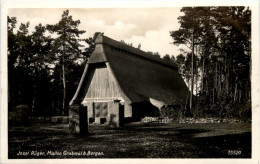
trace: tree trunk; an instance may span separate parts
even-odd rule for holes
[[[194,76],[194,62],[193,64],[194,60],[194,28],[193,26],[192,35],[192,52],[191,67],[191,83],[190,98],[190,112],[193,112],[193,90]]]
[[[225,66],[226,70],[225,68],[226,75],[225,73],[226,79],[225,77],[226,85],[226,96],[230,95],[229,94],[229,67],[228,69],[227,64],[225,61]]]
[[[215,95],[215,86],[213,86],[212,89],[212,102],[214,105],[215,101],[214,102]]]
[[[234,91],[234,97],[233,95],[234,100],[232,101],[236,102],[237,100],[237,84],[235,84]]]
[[[203,61],[202,72],[202,83],[201,90],[203,94],[204,92],[204,84],[205,86],[204,82],[205,83],[204,79],[205,65],[205,57],[203,57]]]
[[[63,104],[62,113],[60,114],[64,115],[65,113],[66,103],[65,105],[66,101],[66,82],[65,71],[64,56],[63,57],[62,69],[63,83]]]
[[[13,111],[15,106],[15,93],[16,95],[15,90],[15,72],[12,64],[11,67],[8,68],[10,73],[9,72],[8,85],[8,102],[9,106],[8,107],[8,111]]]
[[[35,106],[35,102],[37,93],[37,85],[35,80],[35,83],[33,87],[34,89],[33,97],[32,104],[32,113],[34,113]]]
[[[217,62],[216,60],[215,72],[215,76],[214,80],[215,78],[214,82],[213,93],[213,105],[215,102],[215,98],[218,92],[217,91],[217,86],[218,88],[217,83]]]
[[[199,78],[197,74],[196,81],[196,85],[195,83],[196,87],[196,96],[198,93],[198,78]],[[198,69],[198,67],[195,68]]]
[[[65,40],[63,43],[63,47],[62,62],[62,70],[63,84],[63,103],[61,115],[65,115],[66,103],[66,82],[65,67]]]
[[[188,108],[188,104],[189,96],[189,92],[187,92],[187,97],[186,101],[185,108],[188,109],[188,112],[186,113],[190,113]],[[187,84],[188,82],[188,88],[189,90],[190,82],[190,78],[186,78],[188,79]]]
[[[196,94],[197,96],[198,88],[198,80],[199,76],[197,75],[199,74],[198,71],[199,73],[198,68],[198,60],[196,60],[195,68],[196,70],[196,82],[195,83],[196,87],[195,91],[196,89]],[[196,46],[196,54],[198,58],[198,46]]]

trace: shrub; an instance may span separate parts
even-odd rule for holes
[[[214,117],[221,118],[234,118],[246,121],[250,121],[251,119],[251,101],[234,102],[231,98],[220,97],[213,103],[204,96],[200,96],[202,97],[198,97],[197,101],[195,103],[193,112],[193,116],[196,118]]]
[[[186,113],[184,107],[180,106],[174,106],[166,105],[168,106],[163,106],[161,109],[160,113],[160,117],[166,117],[170,118],[174,121],[178,121],[177,122],[181,119],[184,118]]]
[[[10,111],[8,117],[9,123],[9,125],[25,125],[29,123],[29,117],[30,109],[28,105],[23,104],[21,105],[16,106],[15,110],[11,112]]]

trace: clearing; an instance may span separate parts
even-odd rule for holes
[[[222,123],[194,124],[132,124],[119,129],[115,129],[103,126],[89,126],[89,135],[85,136],[77,136],[69,133],[69,128],[67,124],[58,124],[54,125],[53,124],[36,124],[28,126],[18,127],[12,127],[9,129],[8,152],[9,159],[26,158],[251,158],[251,123]]]

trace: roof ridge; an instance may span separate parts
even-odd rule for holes
[[[141,56],[156,62],[160,64],[162,64],[171,67],[175,69],[179,69],[178,68],[177,64],[172,62],[166,61],[163,59],[155,56],[137,48],[133,47],[115,40],[103,35],[101,32],[96,39],[95,43],[98,44],[104,44],[117,48],[125,50],[130,52],[136,55]]]

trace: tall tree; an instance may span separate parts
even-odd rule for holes
[[[80,20],[73,20],[71,15],[69,15],[69,10],[67,10],[63,12],[61,20],[57,24],[51,25],[47,25],[47,29],[53,34],[54,33],[58,35],[58,36],[54,41],[52,50],[51,54],[55,56],[55,61],[61,65],[62,69],[62,73],[63,93],[63,99],[62,110],[61,114],[67,114],[67,106],[66,97],[67,83],[66,79],[67,71],[67,66],[69,63],[77,61],[78,59],[83,57],[82,52],[80,48],[82,46],[80,43],[79,35],[80,35],[86,32],[82,30],[77,29],[80,23]]]
[[[50,36],[45,36],[46,28],[44,25],[43,27],[41,23],[35,27],[35,31],[33,31],[31,37],[32,46],[31,53],[32,51],[31,63],[30,67],[32,74],[31,73],[31,78],[33,85],[33,91],[32,108],[32,112],[39,113],[44,113],[38,108],[41,108],[45,105],[41,103],[35,103],[41,101],[36,99],[42,99],[41,95],[45,95],[43,94],[39,94],[40,90],[43,88],[45,89],[45,93],[48,93],[49,89],[49,87],[45,87],[50,83],[50,77],[49,73],[50,71],[47,66],[48,65],[47,61],[47,55],[49,52],[51,48],[51,44],[52,38],[51,40]],[[46,84],[47,85],[45,86],[41,85],[44,80]],[[35,106],[39,106],[36,109]],[[37,109],[37,111],[34,110]]]
[[[30,24],[29,22],[25,23],[21,23],[16,35],[17,40],[17,44],[19,45],[17,52],[18,57],[15,63],[16,72],[17,76],[16,77],[18,96],[18,104],[28,104],[28,106],[31,102],[32,91],[32,87],[30,75],[32,74],[31,69],[31,65],[32,61],[31,61],[33,54],[32,50],[31,52],[32,47],[31,36],[29,33],[28,29]]]
[[[9,17],[8,15],[8,101],[9,111],[13,110],[13,109],[15,105],[15,85],[14,81],[15,75],[15,69],[14,65],[17,59],[18,55],[17,51],[18,49],[17,38],[15,34],[14,33],[14,29],[16,28],[16,24],[17,22],[16,17]]]
[[[214,9],[214,17],[217,23],[216,26],[216,30],[220,33],[218,34],[219,42],[218,47],[222,52],[225,56],[224,57],[227,63],[226,67],[228,74],[228,79],[232,84],[243,82],[248,83],[243,86],[250,86],[250,77],[247,76],[248,75],[250,76],[250,67],[249,63],[251,59],[250,53],[251,49],[250,45],[251,43],[251,12],[249,8],[241,7],[219,7]],[[227,94],[231,94],[233,97],[237,89],[235,85],[231,85],[229,89]],[[239,77],[244,78],[239,82],[238,79]],[[242,77],[241,72],[246,72]]]
[[[180,44],[185,45],[191,50],[188,52],[184,52],[188,55],[183,59],[182,55],[177,56],[177,63],[179,63],[181,72],[184,78],[190,78],[187,74],[190,70],[190,56],[194,51],[194,61],[196,61],[196,70],[193,70],[197,80],[201,75],[200,86],[200,101],[196,103],[201,105],[197,108],[201,109],[205,108],[207,112],[220,113],[227,115],[229,115],[224,113],[230,113],[233,115],[243,112],[244,108],[248,108],[247,112],[250,111],[250,89],[250,82],[251,40],[251,11],[246,7],[207,7],[181,8],[185,15],[180,17],[179,18],[181,26],[179,30],[170,32],[174,40],[174,44],[178,45]],[[245,105],[240,109],[232,109],[234,105]],[[194,41],[192,41],[192,34],[194,37]],[[231,107],[227,105],[232,104]]]
[[[200,38],[202,30],[200,23],[199,15],[201,14],[203,10],[202,9],[204,8],[196,7],[183,7],[180,12],[184,12],[184,16],[182,16],[178,17],[180,25],[181,25],[179,30],[175,31],[171,31],[170,34],[173,38],[174,40],[173,44],[178,45],[182,44],[187,46],[190,50],[192,55],[191,56],[191,70],[190,74],[191,79],[190,92],[190,109],[192,112],[193,104],[193,100],[192,102],[193,94],[194,74],[194,60],[193,62],[194,56],[194,46],[200,42]]]

